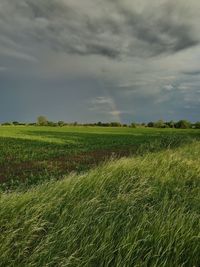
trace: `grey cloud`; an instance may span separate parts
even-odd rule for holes
[[[132,10],[124,9],[122,5],[120,10],[123,14],[126,20],[126,27],[130,28],[130,32],[137,37],[137,39],[147,45],[149,50],[148,53],[151,53],[152,56],[163,53],[172,53],[177,52],[182,50],[199,44],[199,37],[193,31],[192,23],[191,22],[192,18],[184,20],[183,18],[183,14],[180,13],[181,7],[174,2],[170,1],[165,1],[164,5],[158,5],[153,8],[147,4],[147,8],[144,8],[143,13],[138,14]],[[187,15],[187,11],[185,8],[184,10]],[[184,1],[183,4],[184,7]]]
[[[102,105],[100,104],[112,105],[113,103],[113,99],[109,98],[111,97],[100,96],[99,97],[95,97],[97,98],[91,100],[90,102],[94,105],[100,105],[98,104]]]
[[[193,76],[200,75],[200,70],[193,70],[189,71],[183,71],[182,73],[185,75],[189,75]]]
[[[0,100],[1,116],[2,120],[33,120],[38,114],[46,114],[50,119],[55,120],[61,119],[71,121],[95,121],[118,120],[119,116],[124,121],[137,121],[155,120],[166,117],[169,112],[173,112],[169,119],[179,119],[184,117],[199,119],[199,99],[200,67],[199,62],[200,46],[194,47],[200,40],[199,27],[200,23],[199,14],[200,3],[195,0],[188,1],[184,0],[122,0],[86,0],[82,1],[74,0],[0,0],[0,91],[1,95]],[[192,111],[183,109],[184,105],[196,107]]]
[[[29,0],[22,0],[18,2],[11,0],[4,0],[1,4],[0,16],[1,18],[0,31],[2,38],[6,37],[9,42],[16,46],[21,46],[21,49],[28,50],[27,47],[31,44],[37,47],[41,45],[59,52],[65,52],[70,54],[87,55],[99,55],[114,59],[124,57],[133,57],[135,56],[146,57],[159,55],[165,53],[174,53],[199,44],[199,35],[194,32],[191,22],[192,18],[183,19],[180,14],[180,9],[179,5],[168,0],[165,5],[158,5],[150,6],[147,3],[140,13],[138,13],[137,7],[132,4],[133,8],[128,9],[124,7],[123,3],[118,1],[110,1],[101,0],[96,2],[96,10],[89,7],[93,1],[89,0],[78,5],[69,0],[42,0],[37,1]],[[89,8],[86,13],[84,10],[84,5]]]
[[[6,71],[8,69],[6,67],[0,66],[0,73],[2,71]]]

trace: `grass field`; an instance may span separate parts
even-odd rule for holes
[[[38,184],[42,181],[53,179],[60,179],[65,175],[73,171],[79,172],[84,171],[111,157],[118,157],[131,155],[164,149],[168,146],[175,147],[200,137],[200,130],[164,130],[152,129],[112,128],[88,127],[65,127],[61,128],[45,127],[0,127],[0,186],[1,190],[7,190],[19,188],[28,188],[32,185]]]
[[[149,129],[82,127],[65,127],[61,128],[39,127],[0,127],[0,169],[1,187],[0,210],[0,266],[27,267],[34,266],[107,267],[127,267],[132,266],[145,267],[200,267],[200,130]]]

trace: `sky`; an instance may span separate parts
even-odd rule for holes
[[[79,121],[77,122],[119,121],[124,123],[153,121],[161,119],[166,120],[172,120],[187,119],[193,121],[200,121],[200,0],[194,0],[73,0],[0,0],[0,122],[9,121],[18,121],[33,122],[40,115],[44,115],[51,121],[63,120],[68,122]]]

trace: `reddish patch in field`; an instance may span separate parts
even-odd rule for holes
[[[51,174],[58,173],[60,177],[72,171],[76,171],[81,169],[81,166],[86,169],[90,168],[94,166],[103,161],[112,157],[117,158],[128,156],[132,153],[129,147],[128,149],[120,149],[102,150],[83,152],[79,154],[60,157],[51,158],[47,160],[35,161],[29,161],[25,162],[17,163],[8,162],[0,166],[0,181],[1,183],[5,182],[11,178],[16,178],[22,181],[26,179],[29,174],[34,175],[45,173],[45,171]]]
[[[6,181],[6,177],[4,175],[0,174],[0,183],[2,183]]]

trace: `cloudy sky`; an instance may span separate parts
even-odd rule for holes
[[[0,0],[0,121],[35,121],[38,115],[46,115],[49,120],[59,120],[84,122],[105,121],[138,122],[162,119],[166,120],[186,118],[193,121],[200,120],[200,1],[196,0],[64,0]]]

